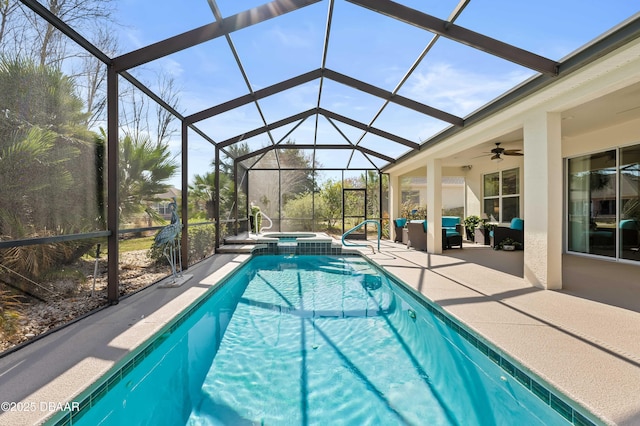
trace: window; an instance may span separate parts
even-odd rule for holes
[[[567,225],[567,249],[574,252],[634,260],[639,260],[640,240],[640,144],[628,147],[610,150],[569,159],[567,163],[568,182]]]
[[[519,209],[520,203],[519,168],[511,169],[484,175],[483,180],[483,210],[492,222],[509,222],[516,217],[520,217]]]

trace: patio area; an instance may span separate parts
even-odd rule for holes
[[[541,290],[527,285],[523,278],[523,251],[503,252],[484,246],[465,244],[463,249],[448,250],[439,255],[408,249],[403,245],[383,240],[381,250],[373,255],[367,246],[361,250],[364,255],[436,303],[517,360],[533,375],[538,376],[610,424],[631,425],[640,423],[640,339],[630,339],[640,328],[640,305],[630,298],[625,285],[629,280],[623,265],[565,255],[564,269],[567,285],[562,291]],[[162,289],[154,286],[48,336],[0,360],[1,401],[53,401],[63,403],[71,400],[136,347],[160,329],[175,315],[241,263],[248,255],[218,254],[190,269],[193,278],[180,288]],[[36,411],[0,413],[0,424],[33,424],[54,413]],[[630,266],[627,273],[637,273],[637,267]],[[605,304],[598,297],[606,297]]]

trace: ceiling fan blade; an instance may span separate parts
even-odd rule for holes
[[[489,159],[493,160],[500,159],[500,154],[496,154],[494,155]]]
[[[520,152],[517,152],[520,150],[505,150],[502,154],[506,155],[515,156],[523,156],[524,154]]]

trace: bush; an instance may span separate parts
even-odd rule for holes
[[[424,220],[427,216],[427,209],[426,205],[424,206],[420,206],[416,204],[409,201],[405,201],[401,206],[401,217],[405,218],[409,220]]]
[[[7,338],[11,336],[15,333],[20,317],[18,310],[19,302],[16,296],[10,292],[0,288],[0,336]]]
[[[210,224],[208,225],[203,225],[189,228],[189,252],[188,250],[190,262],[194,262],[203,259],[213,254],[215,246],[215,225]]]
[[[94,244],[93,240],[82,240],[12,247],[0,251],[0,263],[5,267],[0,270],[0,278],[6,282],[19,289],[27,294],[46,299],[52,295],[51,291],[42,291],[44,287],[36,283],[47,279],[58,271],[71,270],[63,266],[71,264],[90,250]]]
[[[188,255],[191,263],[201,260],[214,253],[215,244],[215,224],[209,224],[207,225],[194,226],[188,228],[188,236],[189,242]],[[156,264],[162,264],[166,262],[164,254],[164,246],[159,246],[154,243],[149,250],[148,257]],[[176,246],[178,241],[179,235],[176,239]]]

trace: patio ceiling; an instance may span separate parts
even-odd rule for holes
[[[556,80],[576,67],[563,57],[638,12],[624,0],[585,8],[583,1],[573,0],[577,12],[568,17],[550,1],[533,2],[524,13],[514,14],[513,1],[495,1],[489,6],[473,0],[427,2],[414,0],[397,2],[382,0],[276,0],[263,4],[263,0],[193,0],[187,8],[170,1],[153,2],[153,10],[132,7],[131,2],[117,2],[125,36],[121,52],[108,60],[115,69],[139,88],[161,101],[157,86],[143,84],[151,75],[169,71],[182,89],[180,109],[174,113],[193,129],[189,140],[201,138],[218,146],[227,157],[235,155],[229,148],[245,142],[251,151],[240,158],[249,168],[270,152],[278,160],[279,148],[299,148],[311,154],[316,168],[383,168],[412,152],[439,141],[443,137],[512,102],[527,90],[511,90],[516,86],[527,86],[529,90]],[[504,142],[518,141],[520,134],[505,135]],[[495,141],[487,141],[477,151],[487,151]],[[92,34],[82,34],[91,49]],[[33,8],[38,8],[36,1],[22,1]],[[638,37],[636,14],[634,36]],[[464,154],[468,157],[478,154],[474,151]],[[573,25],[563,25],[570,18]]]

